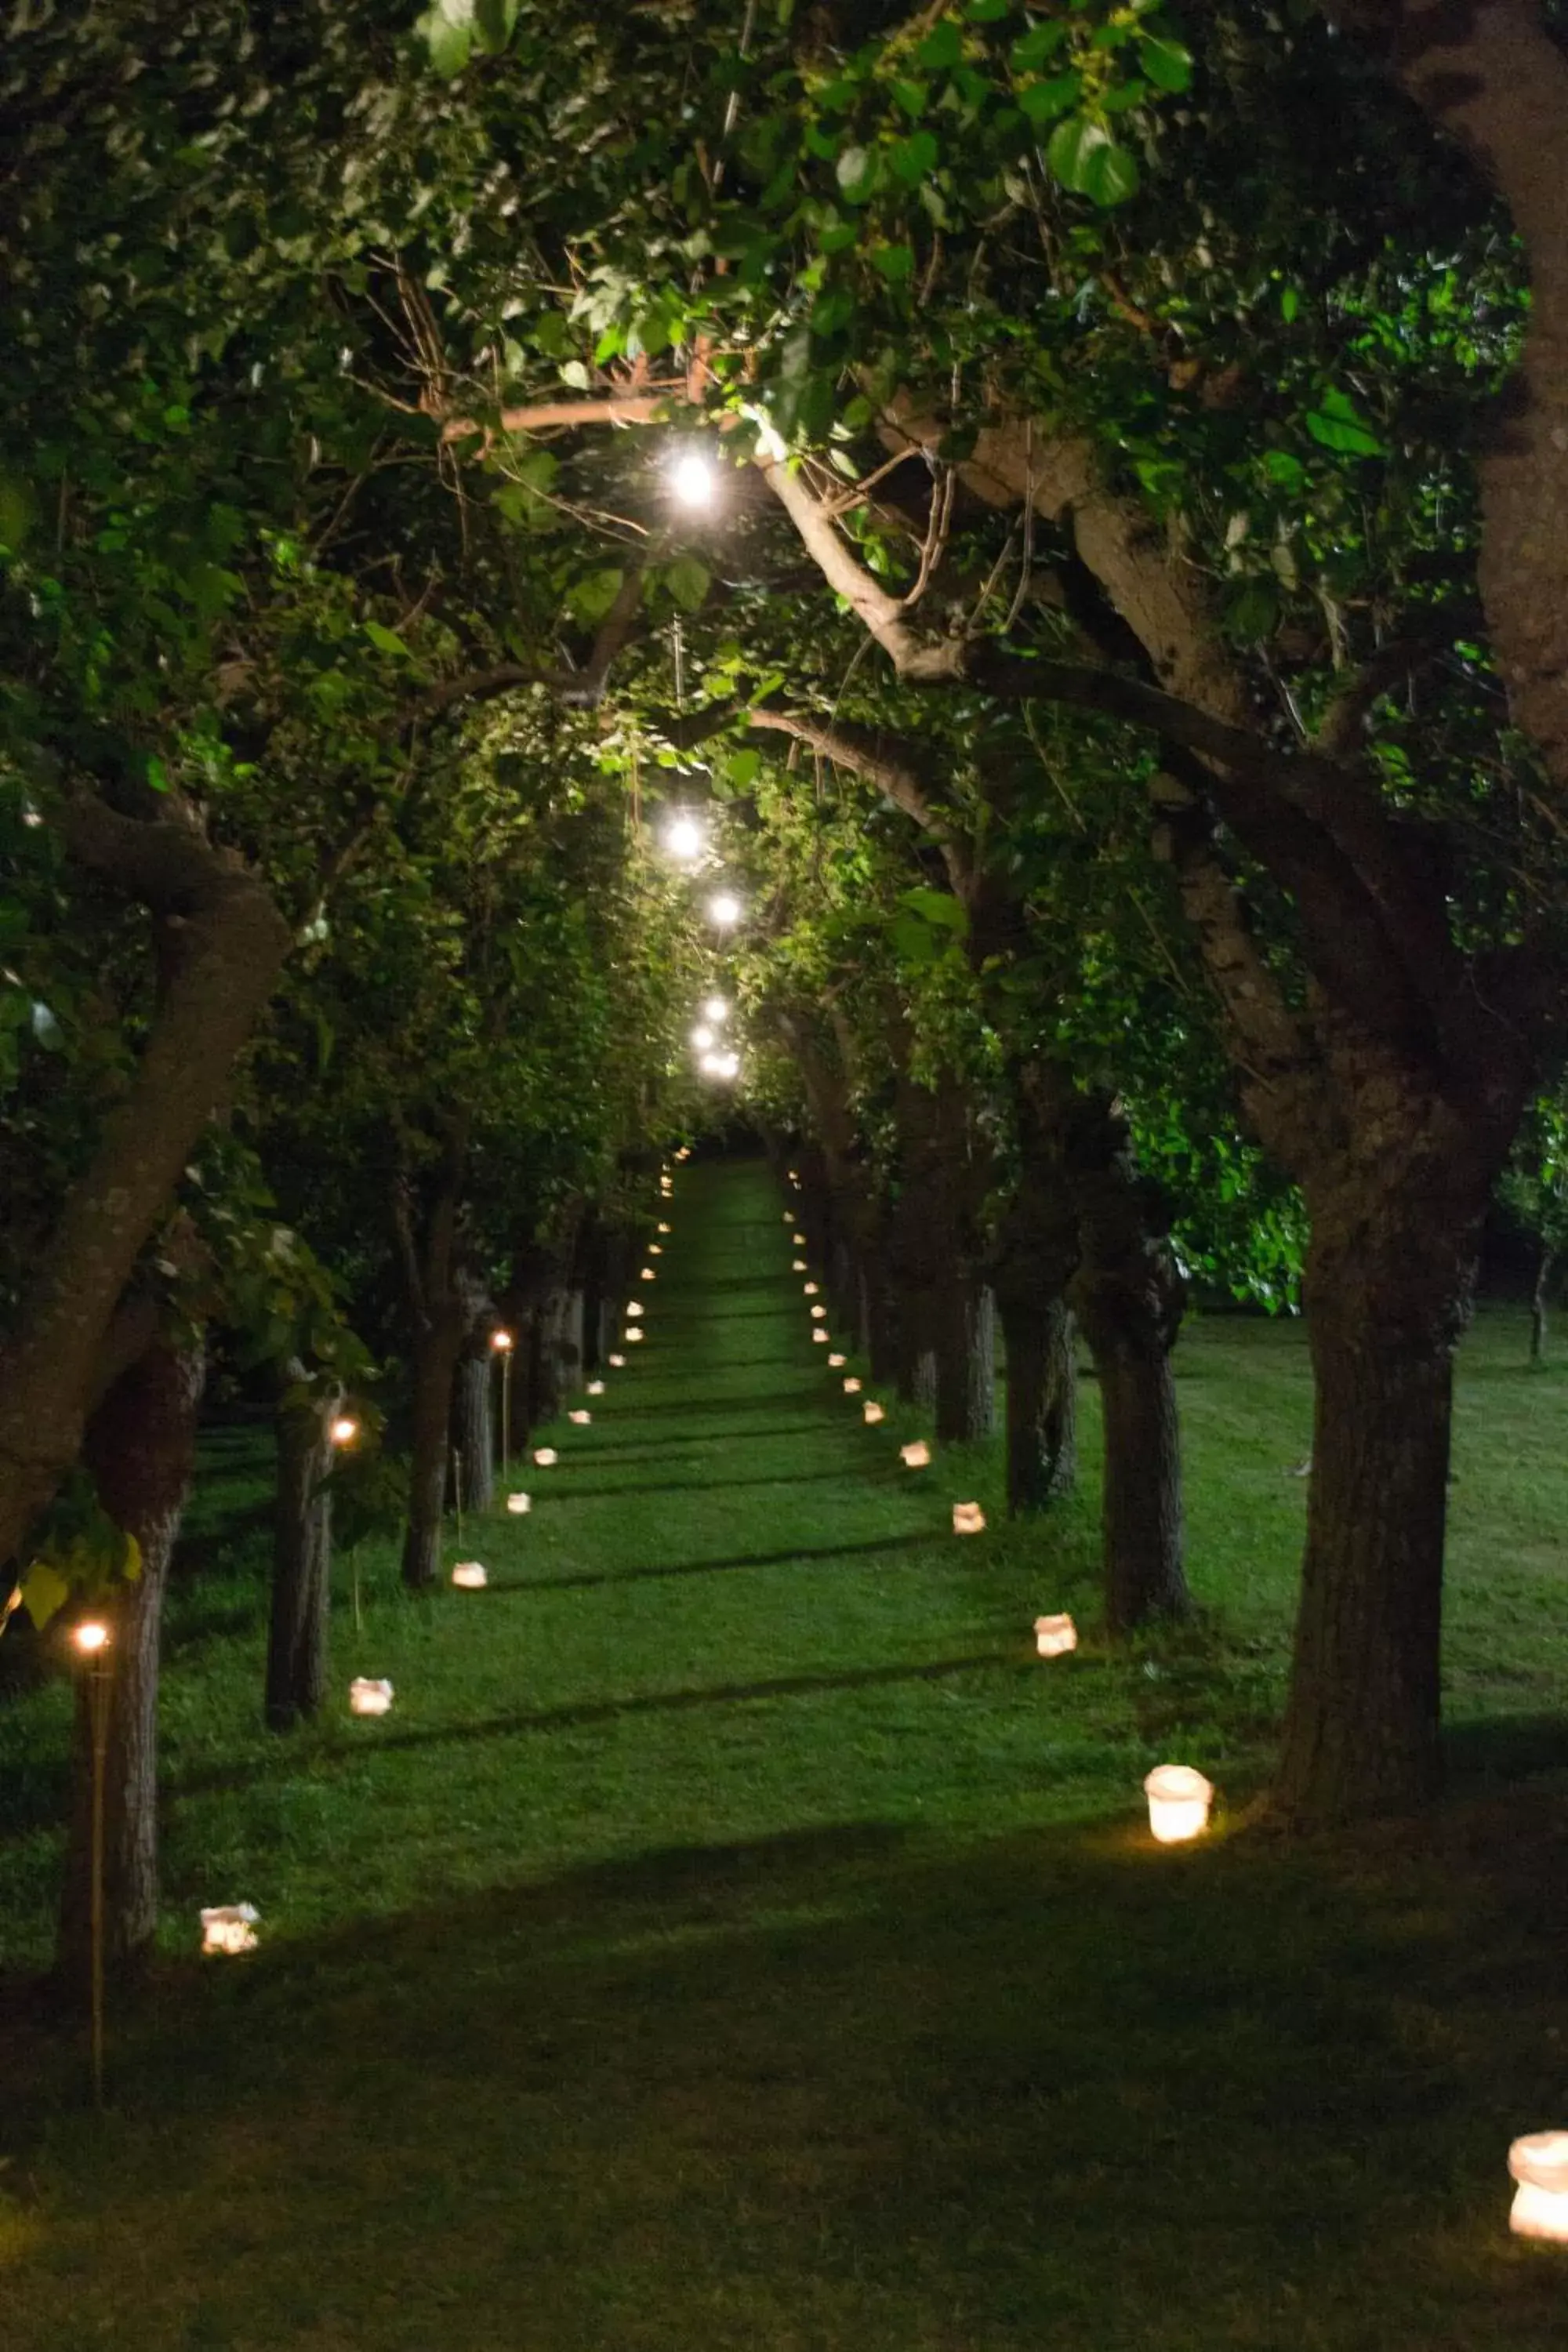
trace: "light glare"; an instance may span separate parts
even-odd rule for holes
[[[679,502],[694,509],[706,509],[712,505],[716,488],[716,478],[713,467],[708,458],[697,449],[687,449],[674,461],[669,477],[672,491]]]
[[[694,861],[701,856],[704,848],[704,831],[699,821],[689,814],[679,814],[671,818],[666,828],[664,838],[667,851],[675,858],[688,862]]]

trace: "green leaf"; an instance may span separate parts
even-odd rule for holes
[[[1020,76],[1036,72],[1061,47],[1068,28],[1064,17],[1052,17],[1036,25],[1015,44],[1010,55],[1009,63],[1014,73]]]
[[[876,158],[863,146],[854,145],[843,150],[838,155],[836,165],[836,177],[847,201],[856,203],[865,202],[871,194],[876,174]]]
[[[963,908],[958,899],[949,893],[927,887],[917,887],[901,893],[901,903],[930,925],[961,934],[967,930],[967,918]]]
[[[907,185],[912,186],[931,173],[936,164],[940,151],[936,137],[930,131],[921,130],[894,144],[889,154],[893,173]]]
[[[519,0],[474,0],[474,16],[482,48],[492,54],[500,54],[506,47],[516,24],[519,9]]]
[[[1010,13],[1011,0],[968,0],[967,14],[971,20],[978,23],[995,22]]]
[[[416,21],[415,34],[425,42],[435,72],[448,79],[461,72],[468,63],[473,43],[472,0],[438,0]]]
[[[364,633],[377,650],[391,656],[406,659],[412,659],[410,648],[397,633],[373,620],[368,620],[363,624]]]
[[[1081,78],[1078,72],[1070,71],[1047,79],[1034,81],[1018,90],[1018,103],[1030,121],[1037,126],[1056,119],[1077,102],[1081,91]]]
[[[1136,159],[1128,149],[1107,138],[1105,144],[1095,147],[1083,163],[1081,190],[1097,205],[1106,209],[1129,200],[1139,190],[1140,173]]]
[[[903,243],[875,248],[870,257],[874,268],[891,284],[906,283],[913,274],[914,256],[911,248]]]
[[[1293,286],[1286,285],[1281,288],[1279,299],[1281,314],[1287,323],[1294,322],[1299,311],[1299,293]]]
[[[1292,453],[1279,449],[1271,449],[1266,453],[1263,462],[1264,474],[1268,479],[1290,492],[1300,492],[1304,487],[1307,479],[1306,469]]]
[[[26,1608],[36,1630],[41,1632],[69,1598],[70,1587],[65,1577],[47,1560],[37,1559],[31,1563],[22,1578],[20,1589],[22,1605]]]
[[[1346,394],[1335,388],[1324,393],[1319,408],[1305,415],[1306,430],[1322,446],[1340,453],[1373,457],[1387,456],[1385,447]]]
[[[921,43],[916,51],[917,60],[930,71],[947,70],[959,62],[963,54],[963,37],[960,26],[951,19],[944,18],[935,26]]]
[[[1180,43],[1164,36],[1141,31],[1139,58],[1144,76],[1157,87],[1169,92],[1184,92],[1189,88],[1192,77],[1191,53]]]
[[[746,790],[753,783],[762,768],[762,755],[754,750],[747,749],[731,753],[726,765],[728,776],[732,785],[739,790]]]
[[[604,568],[590,572],[568,590],[565,602],[573,615],[580,621],[591,625],[603,619],[614,604],[623,583],[624,572],[620,568]]]
[[[711,583],[711,576],[708,569],[694,556],[683,553],[666,567],[663,574],[664,583],[674,600],[687,612],[695,613],[705,601]]]

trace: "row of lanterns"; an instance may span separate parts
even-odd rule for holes
[[[1184,1843],[1201,1834],[1207,1825],[1214,1791],[1211,1782],[1193,1767],[1167,1763],[1152,1769],[1143,1782],[1152,1835],[1159,1843]],[[1065,1612],[1042,1615],[1034,1623],[1037,1654],[1044,1659],[1071,1654],[1078,1646],[1078,1633],[1072,1617]],[[984,1509],[977,1500],[954,1502],[952,1508],[952,1533],[965,1537],[984,1532],[986,1524]],[[841,1382],[844,1394],[860,1398],[863,1423],[873,1426],[882,1423],[886,1412],[880,1402],[863,1397],[863,1382],[858,1375],[846,1373]],[[825,1341],[826,1309],[819,1301],[819,1283],[808,1277],[803,1285],[803,1293],[811,1302],[812,1339]],[[932,1454],[923,1438],[900,1446],[900,1459],[908,1469],[929,1467]],[[792,1227],[791,1241],[796,1248],[805,1247],[805,1235],[795,1228],[795,1213],[785,1210],[783,1220]],[[792,1272],[809,1274],[807,1260],[798,1257],[792,1261]],[[827,1358],[831,1369],[840,1369],[847,1358],[837,1350]],[[800,1190],[798,1172],[787,1171],[790,1185]]]
[[[1509,2221],[1513,2233],[1542,2242],[1568,2243],[1568,2129],[1535,2132],[1514,2139],[1508,2151],[1508,2170],[1515,2187]],[[1144,1780],[1152,1835],[1160,1843],[1181,1843],[1199,1835],[1206,1825],[1214,1790],[1206,1778],[1191,1767],[1168,1763],[1153,1769]],[[200,1914],[203,1951],[214,1955],[241,1954],[257,1948],[259,1915],[253,1905],[245,1903],[204,1908]],[[1077,1631],[1070,1614],[1044,1615],[1035,1621],[1036,1648],[1042,1658],[1070,1654],[1078,1645]],[[355,1715],[379,1716],[390,1710],[395,1691],[390,1681],[360,1677],[350,1685],[350,1705]],[[106,1626],[92,1622],[76,1627],[74,1640],[83,1656],[94,1662],[110,1639]],[[900,1447],[900,1457],[910,1469],[929,1466],[931,1452],[924,1440]],[[458,1564],[451,1579],[456,1585],[483,1586],[484,1569],[472,1562]],[[865,1399],[862,1415],[872,1424],[884,1418],[882,1406]],[[508,1510],[523,1514],[531,1507],[529,1496],[509,1495]],[[956,1529],[958,1512],[973,1513],[981,1528],[984,1516],[977,1504],[954,1506]],[[846,1394],[862,1395],[862,1382],[849,1374],[842,1382]],[[544,1467],[557,1459],[554,1449],[540,1448],[533,1458]],[[592,1419],[584,1408],[568,1415],[579,1426]],[[588,1383],[588,1393],[603,1394],[604,1382]]]
[[[256,1949],[260,1913],[248,1903],[204,1907],[199,1913],[204,1955],[234,1956]],[[350,1712],[357,1717],[381,1717],[392,1711],[395,1689],[390,1679],[360,1676],[352,1681],[349,1691]],[[110,1637],[107,1626],[94,1622],[78,1625],[72,1637],[80,1654],[92,1661],[104,1650]],[[450,1571],[450,1583],[458,1590],[477,1591],[488,1588],[487,1570],[479,1560],[455,1562]],[[334,1445],[350,1444],[358,1434],[359,1422],[346,1415],[332,1421],[330,1433]],[[528,1492],[515,1491],[507,1496],[507,1511],[515,1517],[531,1513],[533,1500]],[[500,1330],[492,1335],[491,1346],[508,1370],[512,1334]],[[533,1460],[539,1467],[554,1466],[559,1457],[556,1450],[547,1446],[534,1449]],[[586,1407],[571,1410],[566,1418],[576,1426],[592,1423],[592,1410]],[[605,1381],[597,1378],[584,1384],[589,1396],[604,1395]],[[633,1297],[626,1308],[628,1318],[641,1318],[642,1300]],[[660,1174],[661,1196],[668,1199],[671,1188],[668,1167]],[[611,1368],[624,1369],[626,1357],[616,1351],[606,1358]],[[658,1277],[654,1268],[644,1266],[640,1279],[650,1283]],[[658,1226],[659,1236],[668,1236],[671,1226],[662,1220]],[[663,1255],[661,1242],[649,1244],[649,1255]],[[627,1339],[641,1339],[640,1329],[627,1328]],[[684,1150],[675,1156],[682,1160],[689,1154]]]

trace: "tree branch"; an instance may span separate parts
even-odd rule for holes
[[[70,1186],[0,1356],[0,1561],[16,1553],[33,1517],[76,1455],[110,1327],[142,1246],[164,1212],[197,1138],[223,1099],[290,946],[290,929],[260,879],[233,853],[212,847],[196,826],[164,818],[147,824],[123,817],[80,789],[67,795],[59,822],[71,853],[167,919],[175,951],[157,1015],[129,1090],[104,1121],[87,1167]]]
[[[548,401],[500,409],[493,425],[471,417],[451,417],[442,425],[441,440],[447,444],[482,435],[489,443],[497,428],[506,433],[525,433],[562,427],[606,423],[625,425],[658,421],[664,415],[671,400],[689,397],[687,378],[662,380],[650,387],[589,399]]]

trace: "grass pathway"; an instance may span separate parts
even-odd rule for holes
[[[398,1704],[382,1723],[333,1717],[289,1742],[253,1730],[261,1639],[253,1555],[215,1545],[174,1614],[167,1701],[169,1948],[143,2011],[115,2032],[111,2112],[83,2114],[76,2046],[57,2038],[0,2116],[0,2336],[8,2352],[110,2345],[143,2352],[1464,2352],[1559,2344],[1562,2273],[1506,2238],[1506,2139],[1568,2106],[1543,2063],[1561,1998],[1542,1927],[1565,1836],[1549,1815],[1510,1881],[1484,1813],[1458,1814],[1373,1848],[1284,1855],[1224,1838],[1194,1853],[1156,1853],[1138,1822],[1140,1774],[1168,1746],[1226,1776],[1205,1647],[1037,1665],[1027,1626],[1048,1605],[1092,1611],[1087,1520],[957,1542],[946,1523],[976,1464],[901,1470],[899,1422],[865,1429],[812,1342],[786,1225],[760,1171],[685,1170],[638,1346],[584,1426],[539,1433],[562,1460],[521,1473],[536,1507],[466,1529],[489,1588],[412,1601],[374,1561],[363,1637],[339,1618],[335,1674],[390,1674]],[[195,1905],[246,1895],[260,1905],[267,1941],[245,1964],[201,1966],[188,1955]],[[0,2019],[0,2079],[33,2049]]]

